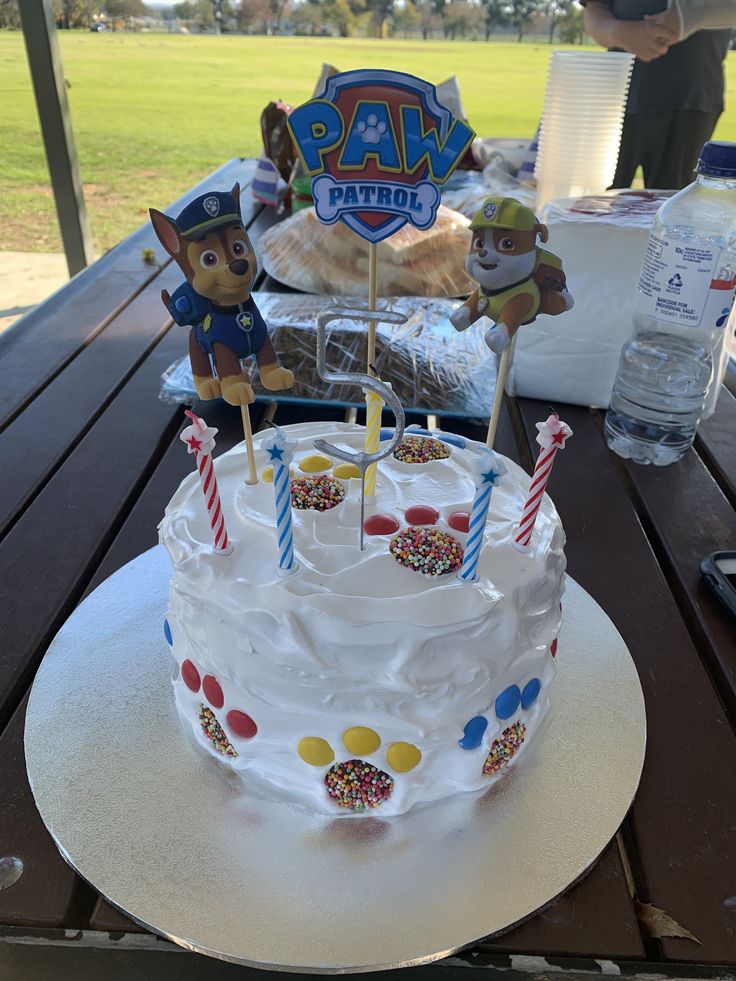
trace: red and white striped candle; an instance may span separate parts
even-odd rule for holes
[[[557,414],[552,414],[545,421],[535,424],[538,431],[537,441],[540,446],[540,452],[535,467],[527,499],[524,506],[517,534],[513,544],[522,551],[529,546],[540,506],[557,452],[564,447],[567,440],[572,434],[572,430],[566,423],[562,422]]]
[[[207,426],[204,420],[189,410],[185,410],[186,416],[191,419],[193,424],[182,431],[179,438],[188,446],[188,452],[194,454],[214,538],[214,553],[225,555],[232,553],[233,547],[228,538],[211,454],[215,446],[214,436],[219,430]]]

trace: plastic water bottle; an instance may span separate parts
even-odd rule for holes
[[[680,459],[692,444],[699,421],[712,413],[728,359],[736,276],[736,143],[710,142],[704,145],[696,170],[697,180],[660,206],[648,243],[640,279],[633,334],[623,347],[604,428],[608,446],[621,456],[643,464],[667,465]]]

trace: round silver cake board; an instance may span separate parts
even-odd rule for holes
[[[39,811],[66,860],[104,896],[138,922],[185,947],[230,961],[265,968],[332,973],[396,968],[433,961],[526,918],[582,876],[614,835],[634,796],[642,768],[645,743],[645,708],[637,673],[621,637],[596,603],[575,582],[568,580],[556,679],[547,729],[525,749],[519,764],[485,794],[465,794],[391,818],[329,819],[271,800],[243,784],[190,744],[176,715],[170,681],[173,663],[162,633],[170,571],[167,554],[159,547],[139,557],[105,582],[76,610],[52,644],[35,679],[27,714],[26,751],[29,776]]]

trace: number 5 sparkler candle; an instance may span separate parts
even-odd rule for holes
[[[440,201],[439,185],[448,179],[462,159],[474,136],[475,132],[440,103],[434,85],[408,74],[387,70],[357,70],[331,75],[320,96],[301,105],[290,114],[287,122],[306,173],[311,177],[316,218],[328,225],[340,220],[369,243],[368,284],[368,311],[377,310],[377,245],[408,223],[423,231],[434,223]],[[381,403],[367,390],[367,417],[366,452],[373,456],[379,446],[373,435],[380,429]],[[368,320],[367,375],[376,376],[376,320]],[[375,469],[369,471],[366,492],[370,497],[375,491]]]
[[[529,546],[540,506],[557,452],[564,447],[568,438],[573,434],[571,429],[566,423],[562,422],[557,414],[552,414],[545,421],[535,424],[538,431],[537,441],[540,446],[540,452],[535,467],[527,499],[524,506],[517,534],[513,543],[518,550],[525,551]]]
[[[404,435],[405,415],[401,404],[389,385],[370,375],[357,373],[334,372],[328,369],[326,355],[326,329],[332,321],[342,319],[365,320],[370,323],[385,322],[396,325],[404,324],[406,319],[403,315],[389,311],[375,312],[355,309],[332,307],[319,316],[317,327],[317,371],[321,378],[330,383],[360,385],[366,393],[374,395],[391,409],[395,417],[394,435],[388,440],[380,441],[380,431],[374,451],[367,447],[361,451],[355,451],[336,446],[323,439],[313,440],[316,449],[353,464],[360,470],[361,481],[360,548],[364,549],[364,526],[367,474],[372,467],[375,474],[376,463],[392,454]]]
[[[507,471],[506,465],[490,449],[479,456],[474,465],[475,491],[468,527],[468,536],[465,547],[463,561],[457,576],[462,580],[472,582],[478,579],[477,567],[483,544],[483,540],[490,503],[492,490]]]
[[[215,446],[214,437],[219,430],[207,426],[203,419],[186,409],[185,414],[194,423],[182,431],[179,438],[187,445],[189,453],[194,454],[214,538],[213,550],[216,554],[227,555],[233,551],[233,547],[228,538],[211,454]]]
[[[273,479],[277,532],[278,554],[278,572],[280,576],[287,576],[297,570],[298,566],[294,554],[291,506],[290,465],[297,442],[287,438],[284,432],[278,427],[274,427],[273,433],[264,442],[264,449],[273,466]]]

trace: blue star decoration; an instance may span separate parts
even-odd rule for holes
[[[502,474],[491,469],[490,470],[481,474],[481,476],[483,479],[483,483],[489,483],[493,487],[496,485]]]
[[[274,445],[267,451],[271,460],[277,460],[281,461],[283,457],[284,448],[280,448]]]

